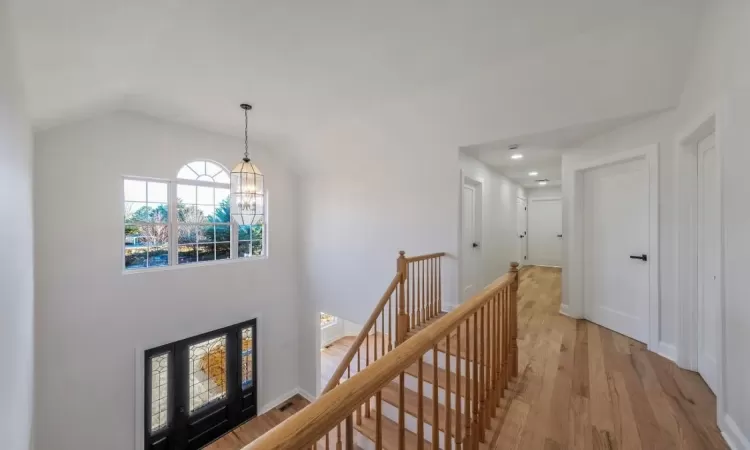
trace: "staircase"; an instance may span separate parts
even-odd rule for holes
[[[313,403],[242,450],[295,449],[383,449],[392,450],[415,449],[487,449],[488,433],[510,380],[517,375],[516,315],[517,264],[480,293],[449,313],[442,312],[441,265],[442,253],[408,258],[400,251],[396,275],[319,398]]]

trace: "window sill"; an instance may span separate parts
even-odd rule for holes
[[[264,256],[245,258],[240,258],[215,261],[210,261],[198,263],[182,264],[166,266],[162,266],[151,268],[129,269],[123,269],[122,274],[127,275],[161,272],[165,271],[180,270],[201,267],[206,267],[223,265],[248,263],[267,260],[269,256],[265,255]]]

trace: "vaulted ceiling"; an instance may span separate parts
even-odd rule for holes
[[[310,148],[322,148],[350,123],[376,121],[380,126],[412,120],[421,131],[433,129],[457,147],[666,108],[677,104],[703,3],[699,0],[472,0],[468,1],[402,0],[230,1],[176,0],[14,0],[13,8],[29,113],[39,129],[112,109],[124,108],[227,133],[242,133],[240,102],[254,103],[250,132],[263,145],[310,157]]]

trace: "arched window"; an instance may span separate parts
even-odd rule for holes
[[[239,225],[232,220],[230,202],[230,175],[228,169],[215,162],[203,160],[191,162],[180,168],[174,181],[125,178],[125,220],[124,269],[140,269],[243,258],[262,257],[265,253],[265,223],[253,225]]]
[[[176,229],[173,228],[177,237],[178,251],[178,264],[184,264],[228,259],[232,258],[232,229],[229,198],[230,194],[229,175],[228,171],[217,164],[209,161],[196,161],[183,166],[179,171],[177,176],[179,180],[176,185]]]

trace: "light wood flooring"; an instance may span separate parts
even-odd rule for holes
[[[522,270],[519,291],[519,376],[510,386],[497,418],[493,422],[482,449],[655,449],[727,449],[715,422],[716,409],[715,398],[698,374],[680,369],[673,363],[647,350],[643,344],[587,321],[570,319],[559,314],[561,285],[559,269],[532,267]],[[207,448],[211,450],[237,450],[308,403],[300,397],[295,397],[293,407],[282,413],[274,410],[242,426]],[[321,381],[324,386],[354,338],[342,338],[321,352]]]

